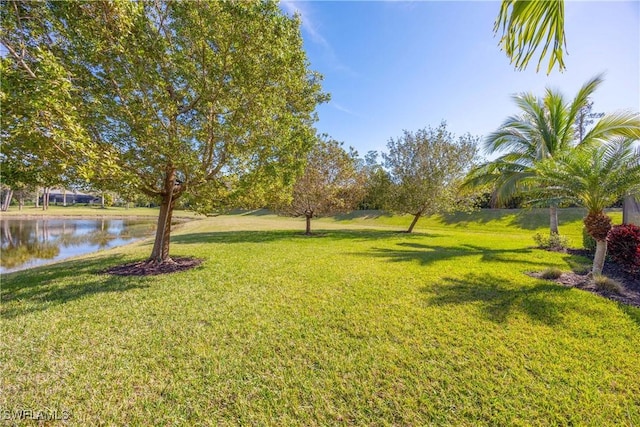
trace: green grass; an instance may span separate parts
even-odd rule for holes
[[[4,218],[23,217],[38,217],[42,216],[49,217],[63,216],[84,217],[91,217],[102,216],[119,217],[134,216],[149,217],[147,216],[157,217],[159,212],[159,208],[150,208],[140,207],[136,208],[112,207],[101,208],[100,206],[70,205],[66,206],[58,205],[50,205],[46,212],[40,208],[36,208],[33,206],[28,206],[20,210],[15,206],[11,206],[8,212],[0,212],[0,217]],[[174,218],[179,218],[183,217],[194,218],[199,217],[195,213],[181,210],[174,211]]]
[[[627,307],[595,295],[526,276],[526,272],[556,268],[566,270],[587,260],[532,248],[532,236],[545,222],[513,214],[465,216],[463,221],[428,218],[418,223],[418,234],[396,233],[407,217],[355,217],[314,221],[315,237],[302,236],[304,221],[277,217],[262,212],[209,218],[180,225],[172,239],[172,254],[204,258],[204,263],[192,271],[158,277],[136,278],[99,274],[106,267],[146,257],[152,249],[147,241],[79,259],[2,277],[0,409],[70,410],[72,425],[450,425],[454,426],[503,425],[638,425],[640,421],[640,309]],[[561,221],[561,228],[580,236],[579,219]]]

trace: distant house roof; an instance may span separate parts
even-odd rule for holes
[[[94,194],[86,193],[75,190],[66,190],[66,194],[68,195],[87,196],[94,197],[98,197]],[[51,196],[56,195],[63,195],[64,193],[64,189],[57,188],[53,188],[48,191]]]

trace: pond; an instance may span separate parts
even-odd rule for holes
[[[108,218],[86,219],[61,218],[57,219],[24,219],[2,218],[0,222],[0,274],[22,270],[71,257],[89,253],[126,244],[138,239],[152,235],[155,229],[156,221],[152,219],[112,219]]]

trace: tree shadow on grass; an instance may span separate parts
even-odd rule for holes
[[[620,307],[622,311],[624,311],[640,328],[640,309],[638,309],[625,304],[619,304]]]
[[[479,303],[481,312],[486,319],[498,323],[504,323],[511,315],[526,314],[531,320],[551,326],[559,324],[563,321],[562,314],[568,310],[581,310],[582,308],[565,299],[555,297],[556,295],[569,292],[570,288],[565,287],[552,283],[543,283],[530,286],[515,284],[508,280],[490,275],[479,276],[472,274],[468,274],[462,278],[445,278],[437,284],[420,289],[424,293],[429,295],[427,304],[439,306],[456,304]]]
[[[123,257],[118,255],[94,259],[63,262],[59,264],[39,267],[15,273],[2,278],[0,317],[7,319],[15,318],[32,312],[41,311],[53,306],[62,304],[95,294],[111,292],[122,292],[134,289],[141,289],[149,287],[148,281],[143,278],[119,277],[101,273],[107,268],[121,262]],[[69,283],[58,283],[59,279],[69,278],[71,275],[79,280]]]
[[[529,248],[515,249],[495,249],[469,244],[461,244],[457,246],[444,246],[430,245],[414,242],[402,242],[397,244],[398,249],[384,248],[374,248],[370,251],[361,255],[387,259],[390,262],[419,262],[424,265],[428,265],[440,261],[466,257],[475,257],[480,256],[482,262],[498,262],[526,264],[535,265],[537,268],[545,265],[539,261],[531,261],[526,259],[526,255],[531,254],[534,250]],[[519,256],[516,260],[513,256]]]
[[[357,210],[347,213],[334,215],[333,218],[337,221],[346,221],[356,219],[374,219],[382,217],[386,217],[389,218],[395,216],[391,213],[386,211],[380,210]]]
[[[214,243],[222,244],[239,243],[265,243],[288,240],[321,238],[331,240],[347,240],[362,241],[380,239],[397,238],[401,233],[391,230],[363,230],[341,229],[325,229],[319,228],[312,231],[312,236],[305,235],[303,230],[246,231],[231,231],[194,233],[178,235],[171,238],[171,244],[191,244]],[[402,233],[407,239],[440,236],[436,234],[416,233],[411,235]]]
[[[484,209],[479,212],[467,213],[458,213],[446,214],[441,216],[441,222],[448,225],[464,227],[470,224],[486,224],[493,221],[501,221],[506,217],[511,217],[507,224],[509,226],[515,227],[526,230],[535,230],[549,227],[549,208],[529,208],[527,209]],[[559,209],[558,213],[560,228],[562,228],[562,224],[578,221],[584,217],[585,213],[584,209],[578,208],[566,208]]]

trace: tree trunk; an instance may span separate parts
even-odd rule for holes
[[[175,183],[176,173],[175,169],[171,169],[166,174],[162,199],[153,249],[149,260],[159,263],[167,262],[171,262],[169,254],[171,223],[172,214],[175,204],[175,199],[173,196],[173,191]]]
[[[66,189],[63,189],[63,206],[67,207],[66,196]]]
[[[2,226],[4,233],[6,240],[7,238],[8,246],[10,247],[14,247],[15,245],[12,236],[11,229],[9,226],[9,222],[7,221],[2,221]],[[18,234],[18,237],[20,237],[20,234]]]
[[[42,209],[43,211],[46,210],[48,207],[48,188],[44,186],[43,191]]]
[[[549,209],[550,219],[550,233],[553,234],[559,234],[558,225],[558,209],[557,204],[553,203],[550,207]]]
[[[36,209],[39,208],[39,188],[36,187],[35,196],[35,207]]]
[[[413,230],[420,217],[422,216],[422,212],[418,212],[418,213],[414,215],[414,220],[413,218],[411,225],[410,223],[409,229],[405,232],[408,233],[412,233]]]
[[[602,274],[603,266],[604,266],[605,258],[607,250],[607,240],[596,240],[596,251],[594,257],[593,265],[592,269],[592,273],[594,276]]]
[[[311,235],[311,223],[312,215],[314,214],[307,214],[305,215],[306,221],[306,230],[305,234],[307,235]]]
[[[103,191],[101,194],[101,209],[105,209],[105,196]]]
[[[3,211],[7,211],[10,205],[11,200],[13,196],[13,190],[9,188],[6,193],[5,196],[4,200],[2,204],[1,209]]]
[[[18,202],[18,207],[19,211],[22,211],[24,206],[24,190],[22,190],[19,195]]]

